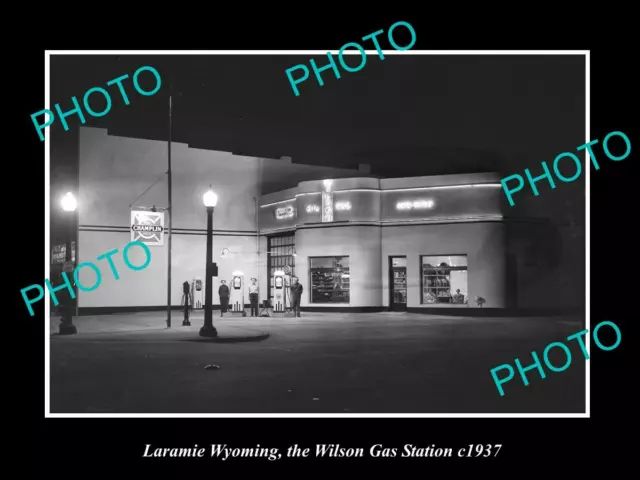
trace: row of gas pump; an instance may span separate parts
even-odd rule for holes
[[[286,314],[291,308],[290,295],[291,276],[283,271],[279,270],[274,272],[272,283],[274,290],[273,302],[262,302],[262,311],[259,316],[270,316],[262,315],[270,309],[272,314]],[[196,276],[191,282],[185,281],[183,284],[183,296],[181,304],[185,307],[185,321],[182,325],[191,325],[188,322],[188,311],[204,309],[204,287],[203,280]],[[234,271],[232,275],[232,279],[229,285],[230,296],[228,313],[242,316],[246,316],[245,305],[245,277],[243,272],[238,271]],[[214,298],[217,293],[214,289]]]

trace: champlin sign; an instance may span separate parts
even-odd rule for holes
[[[151,246],[160,246],[164,245],[164,212],[158,212],[135,210],[131,210],[131,241],[139,241]]]

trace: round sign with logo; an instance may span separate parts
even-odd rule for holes
[[[284,270],[285,274],[288,275],[291,273],[291,267],[288,265],[286,265],[283,270]]]

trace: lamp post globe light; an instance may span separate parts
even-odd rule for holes
[[[203,196],[203,201],[204,205],[208,208],[209,207],[214,208],[217,204],[217,202],[218,198],[216,193],[210,188],[207,191]]]
[[[204,315],[204,325],[200,330],[199,335],[203,337],[217,337],[217,331],[212,322],[212,296],[213,287],[212,282],[214,265],[212,259],[212,226],[214,209],[217,204],[218,197],[209,185],[209,190],[203,196],[203,202],[206,208],[207,219],[206,242],[205,298]]]
[[[77,208],[77,201],[75,197],[72,192],[67,192],[62,198],[61,203],[62,209],[66,212],[74,212]]]
[[[77,200],[73,193],[68,192],[61,198],[61,206],[66,215],[66,220],[68,228],[66,237],[64,271],[72,275],[73,270],[72,257],[72,247],[74,224],[74,214],[77,208]],[[76,327],[73,323],[73,300],[69,294],[68,296],[62,297],[65,299],[62,311],[61,322],[59,326],[59,335],[69,335],[78,333]],[[68,272],[69,268],[72,271]]]

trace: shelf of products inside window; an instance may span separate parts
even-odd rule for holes
[[[424,289],[423,290],[423,295],[429,294],[429,293],[437,295],[439,297],[447,297],[451,296],[451,294],[450,289],[439,289],[441,290],[436,289],[435,293],[433,290],[435,289],[430,289],[431,291]]]
[[[448,267],[423,267],[423,274],[435,274],[438,272],[444,271],[448,272],[455,271],[467,271],[467,267],[466,266],[458,267],[450,266],[446,266]]]
[[[341,282],[345,284],[349,284],[350,279],[348,278],[338,278],[336,279],[332,278],[328,279],[324,278],[326,279],[312,279],[314,284],[323,284],[332,285],[336,283],[337,282]]]

